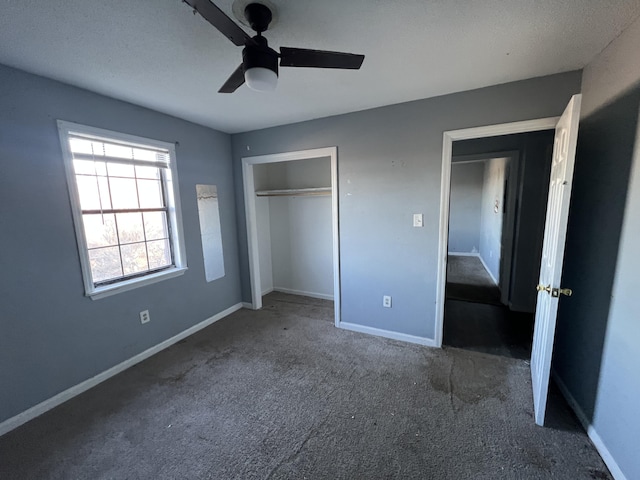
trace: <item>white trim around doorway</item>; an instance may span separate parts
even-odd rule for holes
[[[435,346],[441,347],[443,338],[446,277],[448,245],[449,215],[449,204],[451,184],[451,167],[453,142],[459,140],[465,140],[539,131],[555,129],[559,117],[548,117],[539,119],[447,131],[443,132],[443,143],[440,210],[438,260],[436,302]]]
[[[243,180],[248,249],[249,253],[249,263],[252,298],[251,308],[255,310],[262,308],[262,293],[259,264],[259,257],[255,194],[255,187],[253,165],[290,161],[329,157],[331,166],[332,227],[333,245],[333,270],[335,326],[340,327],[340,272],[339,239],[338,181],[337,160],[337,146],[321,148],[248,157],[242,157]]]

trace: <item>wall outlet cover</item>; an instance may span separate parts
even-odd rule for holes
[[[391,308],[392,304],[392,297],[390,296],[383,296],[383,307],[387,308]]]
[[[150,321],[150,317],[149,310],[145,310],[140,312],[140,320],[141,324],[144,324],[149,322]]]

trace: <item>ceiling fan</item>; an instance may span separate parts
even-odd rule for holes
[[[245,82],[251,89],[259,91],[271,91],[275,89],[278,77],[278,59],[280,67],[304,67],[346,69],[359,69],[363,63],[364,55],[327,51],[284,47],[280,47],[280,54],[269,47],[266,39],[261,34],[267,30],[273,17],[270,8],[260,3],[249,3],[244,10],[244,15],[251,28],[258,33],[252,38],[221,10],[209,0],[183,0],[236,45],[244,47],[242,54],[242,62],[220,89],[218,93],[232,93]]]

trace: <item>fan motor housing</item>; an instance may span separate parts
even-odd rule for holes
[[[246,6],[244,11],[245,17],[252,29],[259,33],[261,33],[267,30],[269,25],[273,18],[271,10],[265,5],[258,3],[251,3]]]
[[[242,53],[243,57],[243,65],[244,71],[257,67],[267,68],[278,75],[278,56],[277,52],[269,47],[265,38],[257,35],[254,39],[258,45],[248,45],[244,48]]]

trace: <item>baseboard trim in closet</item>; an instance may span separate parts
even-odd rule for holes
[[[325,294],[297,290],[280,287],[274,287],[272,291],[283,293],[298,295],[327,300],[334,301],[334,296]]]

